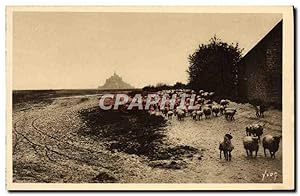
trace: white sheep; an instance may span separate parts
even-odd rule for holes
[[[200,120],[201,119],[203,115],[203,111],[199,110],[195,113],[197,114],[197,118]]]
[[[263,125],[255,123],[256,124],[253,124],[246,126],[246,135],[249,136],[253,135],[254,136],[258,136],[260,142],[260,138],[263,133]]]
[[[174,113],[172,112],[174,111],[168,111],[167,114],[168,119],[172,118],[170,119],[172,119]]]
[[[220,111],[220,107],[217,105],[213,105],[212,107],[212,111],[215,115],[217,118],[217,116]]]
[[[237,111],[236,109],[232,108],[226,108],[224,114],[225,114],[225,118],[228,120],[233,120],[234,118],[234,116]]]
[[[185,114],[186,113],[182,110],[180,108],[177,112],[177,116],[178,120],[181,120],[179,121],[184,120]]]
[[[205,118],[209,118],[211,116],[212,112],[211,108],[207,106],[203,107],[203,112],[205,116]]]
[[[255,152],[255,157],[257,157],[257,153],[259,149],[259,144],[258,137],[256,136],[245,136],[243,140],[243,144],[247,154],[247,156],[251,156],[252,158],[253,152]]]

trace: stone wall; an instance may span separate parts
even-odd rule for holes
[[[245,55],[239,64],[239,80],[238,91],[239,99],[243,101],[247,101],[251,103],[255,103],[260,102],[273,105],[277,107],[280,107],[282,103],[282,20],[252,49]]]

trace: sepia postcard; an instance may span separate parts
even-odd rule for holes
[[[6,11],[6,74],[7,78],[6,133],[6,190],[107,190],[111,191],[130,190],[157,191],[196,190],[295,190],[294,61],[294,10],[292,6],[258,7],[96,7],[7,6]]]

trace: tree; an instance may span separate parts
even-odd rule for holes
[[[180,82],[176,82],[173,86],[174,89],[182,89],[186,88],[186,85]]]
[[[202,44],[197,48],[195,52],[188,57],[189,61],[189,66],[187,71],[189,76],[189,87],[197,91],[203,89],[209,91],[214,91],[216,95],[230,97],[236,95],[236,91],[238,82],[238,63],[242,56],[242,49],[240,49],[238,43],[234,44],[230,44],[223,42],[215,36],[210,39],[208,44]]]

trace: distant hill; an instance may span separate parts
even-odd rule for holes
[[[102,86],[97,87],[100,89],[133,89],[134,87],[127,83],[123,81],[121,77],[115,73],[114,74],[114,75],[107,79],[106,80],[105,84]]]

